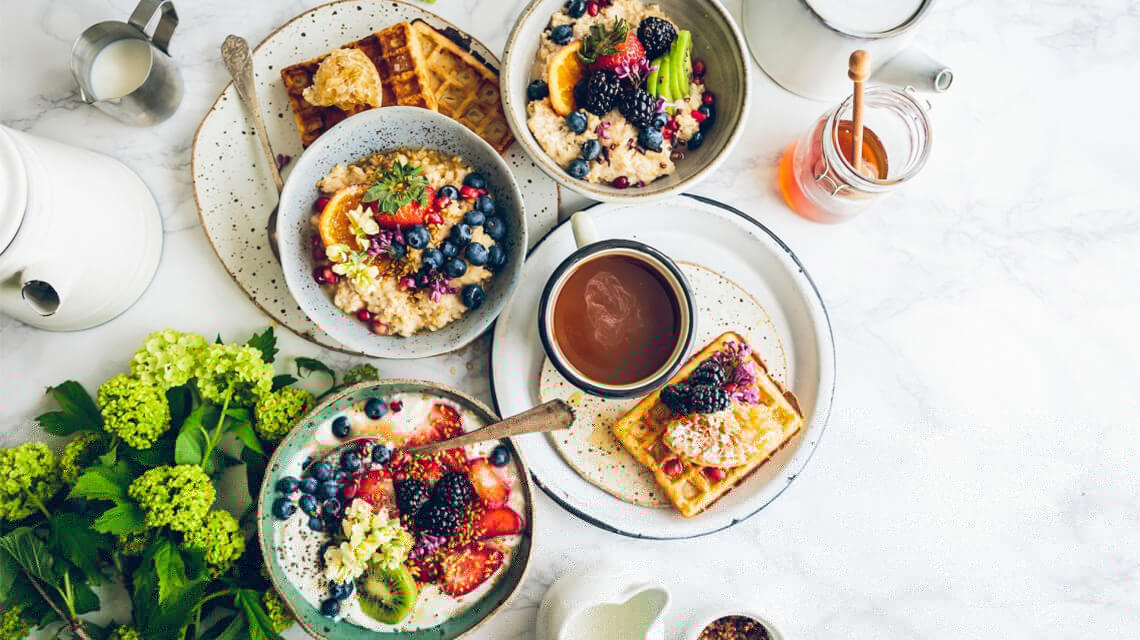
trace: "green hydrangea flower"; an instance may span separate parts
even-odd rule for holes
[[[233,388],[231,403],[241,406],[249,406],[271,391],[274,372],[271,365],[263,361],[261,352],[255,348],[243,345],[215,344],[207,346],[196,374],[198,387],[202,397],[215,403],[223,404],[228,388]]]
[[[351,386],[366,381],[373,381],[379,379],[379,373],[375,366],[368,364],[364,364],[353,368],[344,373],[342,380],[344,386]]]
[[[124,625],[118,627],[108,636],[108,640],[144,640],[140,632],[133,627]]]
[[[95,432],[84,432],[72,439],[64,448],[59,458],[60,473],[64,483],[68,485],[73,485],[81,474],[95,462],[97,458],[106,452],[107,441],[103,434]]]
[[[292,626],[295,622],[285,605],[284,601],[276,591],[271,587],[265,591],[262,598],[264,607],[267,613],[273,629],[274,633],[280,633]]]
[[[0,450],[0,518],[14,522],[25,518],[39,510],[39,506],[53,498],[62,487],[57,459],[45,443],[30,442],[8,449]]]
[[[202,527],[203,521],[216,497],[216,491],[207,474],[197,465],[158,466],[147,471],[132,482],[128,489],[128,495],[145,510],[145,525],[152,528],[168,526],[173,530],[187,532]]]
[[[212,510],[206,516],[200,527],[184,532],[183,548],[205,551],[205,559],[210,568],[211,574],[214,578],[226,572],[243,553],[246,545],[245,536],[238,522],[229,512],[222,510]]]
[[[267,394],[257,401],[254,413],[256,430],[264,439],[274,442],[281,440],[292,428],[299,418],[305,414],[313,405],[314,398],[311,393],[302,389],[290,387],[285,387],[275,392]]]
[[[165,389],[184,384],[195,375],[202,354],[208,346],[206,339],[201,335],[176,331],[171,328],[154,332],[147,336],[142,345],[134,355],[130,364],[131,374],[149,384]]]
[[[124,556],[133,557],[141,556],[150,545],[153,539],[153,534],[149,530],[143,532],[116,536],[117,540],[117,548]]]
[[[99,387],[97,395],[97,404],[104,418],[104,429],[109,433],[116,435],[129,445],[137,449],[148,449],[170,427],[171,419],[169,408],[164,392],[160,388],[124,374],[120,374],[108,380]]]
[[[30,630],[28,622],[22,617],[23,605],[16,605],[6,608],[0,615],[0,640],[26,640],[30,634]]]

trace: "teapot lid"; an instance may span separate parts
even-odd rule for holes
[[[7,132],[6,127],[0,126],[0,252],[4,251],[15,236],[23,218],[27,204],[27,177],[24,162],[14,140]]]

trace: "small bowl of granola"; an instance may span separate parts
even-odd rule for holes
[[[506,163],[494,149],[460,123],[430,111],[408,107],[389,107],[360,113],[333,127],[308,149],[292,169],[281,195],[278,218],[279,248],[287,286],[304,312],[347,348],[376,357],[417,358],[445,353],[468,344],[491,324],[517,284],[527,245],[522,197]]]
[[[784,636],[769,622],[755,614],[738,609],[720,609],[710,610],[696,617],[685,629],[684,640],[784,640]]]

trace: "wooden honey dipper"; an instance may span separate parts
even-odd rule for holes
[[[863,129],[863,104],[864,84],[869,76],[869,55],[867,51],[860,49],[853,51],[849,59],[848,77],[854,82],[853,99],[852,132],[852,163],[856,173],[862,173]]]

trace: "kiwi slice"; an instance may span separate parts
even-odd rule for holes
[[[655,60],[652,65],[657,67],[656,71],[651,72],[648,82],[649,92],[656,97],[662,98],[667,101],[671,101],[670,63],[667,55]]]
[[[692,65],[691,57],[692,45],[692,39],[691,32],[687,30],[680,30],[671,54],[673,63],[671,71],[673,86],[674,99],[684,100],[689,96]]]
[[[655,65],[657,65],[657,61],[653,61],[650,66],[657,66],[650,73],[647,79],[646,86],[649,93],[655,97],[659,95],[657,88],[660,71],[660,67]]]
[[[357,579],[357,597],[363,612],[370,617],[383,624],[396,624],[408,616],[414,607],[419,594],[415,581],[410,571],[403,566],[396,570],[388,570],[372,564],[364,575]]]

